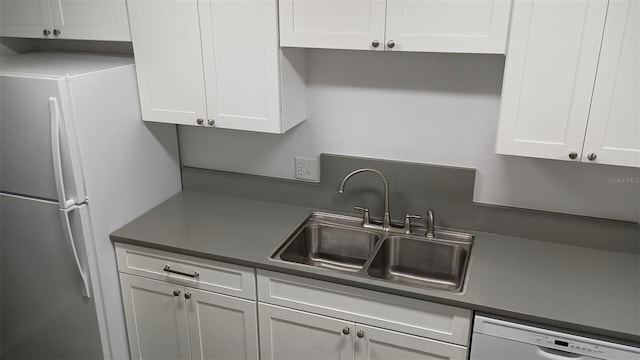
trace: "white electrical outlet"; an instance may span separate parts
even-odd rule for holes
[[[318,159],[305,158],[301,157],[295,157],[295,178],[301,180],[311,181],[315,182],[319,182],[319,172]]]

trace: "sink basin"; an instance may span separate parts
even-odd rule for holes
[[[309,215],[288,238],[275,250],[269,259],[276,261],[304,265],[328,271],[346,272],[361,278],[374,279],[410,286],[432,288],[455,292],[462,291],[473,235],[436,229],[435,238],[425,238],[426,230],[416,227],[416,231],[407,236],[402,229],[394,228],[386,231],[362,227],[362,218],[316,212]]]
[[[468,255],[468,249],[460,244],[441,242],[397,236],[393,236],[385,239],[372,261],[367,272],[370,276],[400,283],[424,286],[452,291],[460,289],[465,272]]]
[[[343,271],[356,272],[362,268],[380,238],[377,234],[363,230],[312,222],[301,227],[290,240],[283,247],[277,256],[280,260]]]

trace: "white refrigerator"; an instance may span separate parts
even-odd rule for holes
[[[181,190],[181,183],[176,130],[174,125],[144,123],[141,118],[133,59],[127,56],[72,53],[30,53],[0,59],[0,358],[119,359],[129,356],[114,250],[108,234]]]

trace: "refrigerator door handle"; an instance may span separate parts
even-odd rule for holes
[[[60,114],[57,99],[53,97],[48,98],[51,127],[51,141],[53,161],[54,175],[60,207],[63,208],[68,208],[76,203],[72,200],[68,200],[65,191],[64,175],[62,165],[62,151],[60,141]]]
[[[75,243],[69,215],[70,212],[77,208],[73,205],[72,207],[61,209],[59,209],[61,215],[62,225],[64,233],[65,238],[70,246],[71,250],[72,250],[76,266],[83,283],[82,294],[85,298],[90,298],[89,286],[88,281],[87,274],[82,267],[77,249]]]

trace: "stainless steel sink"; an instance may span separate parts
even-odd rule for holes
[[[356,272],[363,268],[364,264],[370,257],[372,251],[380,239],[376,233],[358,228],[359,220],[353,218],[321,213],[312,213],[295,232],[279,249],[274,255],[274,259],[341,271]]]
[[[316,223],[306,225],[301,228],[279,255],[281,260],[305,264],[320,267],[353,272],[360,270],[368,259],[371,252],[380,238],[375,233]]]
[[[452,291],[460,288],[464,277],[469,250],[464,246],[459,244],[396,236],[393,236],[385,239],[368,268],[367,273],[371,276],[396,282],[429,287]]]
[[[270,260],[298,264],[331,271],[348,272],[355,276],[418,287],[432,288],[455,292],[462,290],[472,244],[473,236],[466,234],[436,229],[434,238],[425,238],[426,230],[417,226],[410,236],[402,233],[402,229],[374,230],[362,227],[362,219],[356,217],[314,212],[303,221],[288,239],[275,250]]]

